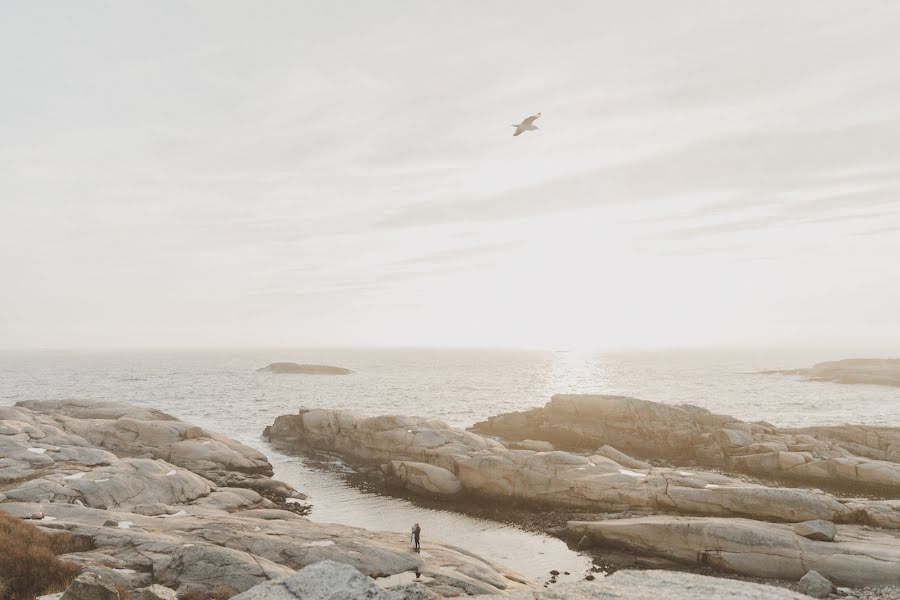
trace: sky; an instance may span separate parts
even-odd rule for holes
[[[469,346],[597,349],[718,346],[819,345],[900,355],[900,2],[760,1],[379,2],[63,1],[4,0],[0,10],[0,347]],[[540,110],[539,129],[513,138],[511,125]]]

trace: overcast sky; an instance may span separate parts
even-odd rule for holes
[[[884,1],[431,2],[5,1],[0,4],[0,347],[358,345],[505,346],[581,348],[786,344],[831,344],[856,349],[899,349],[900,331],[900,3]],[[539,110],[541,130],[513,138],[510,125]]]

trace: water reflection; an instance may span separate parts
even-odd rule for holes
[[[318,522],[336,523],[376,530],[408,533],[413,523],[418,522],[422,527],[423,548],[427,550],[428,540],[438,540],[464,549],[537,581],[549,580],[549,571],[570,572],[569,576],[561,575],[558,580],[579,580],[591,570],[591,560],[569,549],[565,543],[550,536],[528,532],[513,526],[449,511],[422,507],[403,499],[362,492],[345,481],[336,473],[310,468],[301,457],[286,456],[266,448],[275,468],[275,477],[284,481],[307,493],[313,508],[308,518]]]
[[[583,350],[566,350],[552,353],[552,359],[550,363],[549,375],[545,383],[545,398],[549,399],[553,394],[579,393],[585,390],[591,390],[597,393],[607,393],[610,386],[606,363],[601,355]]]

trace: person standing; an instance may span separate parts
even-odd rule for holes
[[[412,533],[414,549],[418,552],[420,549],[420,540],[421,528],[419,524],[415,523],[412,530]]]

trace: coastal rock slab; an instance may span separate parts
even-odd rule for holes
[[[596,454],[611,459],[619,464],[631,469],[649,469],[653,468],[652,465],[646,462],[635,459],[609,445],[605,445],[596,450]]]
[[[812,482],[823,487],[866,489],[900,497],[900,428],[876,427],[862,425],[799,429],[780,429],[765,423],[747,423],[691,405],[674,406],[621,396],[597,395],[556,395],[542,408],[499,415],[474,425],[472,431],[511,440],[532,439],[544,440],[562,448],[588,450],[606,445],[639,458],[654,458],[685,464],[698,464],[789,481]]]
[[[6,500],[26,502],[80,502],[89,507],[110,508],[156,503],[173,504],[190,502],[207,495],[215,488],[214,484],[189,471],[159,460],[126,458],[109,465],[70,475],[53,474],[27,481],[18,487],[5,492]]]
[[[450,427],[441,421],[401,416],[364,417],[347,411],[316,409],[279,417],[263,434],[277,447],[290,450],[329,452],[356,461],[381,463],[404,462],[429,464],[455,476],[464,492],[479,496],[532,502],[544,505],[610,511],[622,511],[640,508],[657,511],[690,513],[721,516],[747,516],[796,522],[814,519],[837,521],[858,518],[858,514],[831,496],[811,490],[766,487],[711,473],[663,468],[631,469],[605,456],[595,455],[587,457],[562,451],[542,452],[509,449],[492,439]],[[865,512],[864,504],[857,511]]]
[[[16,518],[29,519],[45,531],[65,531],[92,548],[88,551],[68,553],[59,557],[82,568],[82,582],[67,592],[74,596],[83,583],[96,582],[122,587],[134,597],[164,591],[158,585],[182,595],[189,592],[205,593],[222,584],[240,592],[267,581],[284,577],[309,564],[330,559],[354,566],[367,575],[380,577],[418,571],[429,581],[429,590],[419,594],[432,595],[430,587],[495,593],[535,587],[524,578],[469,553],[430,539],[423,553],[410,552],[407,535],[310,522],[291,510],[304,495],[264,475],[271,467],[262,454],[221,436],[153,410],[121,404],[66,401],[25,403],[15,407],[0,407],[0,472],[5,473],[0,509]],[[426,465],[430,481],[446,486],[452,479]],[[204,475],[214,476],[230,485],[219,487]]]
[[[66,555],[66,559],[85,566],[96,565],[137,573],[152,573],[153,581],[135,581],[135,588],[157,583],[182,593],[208,590],[220,584],[242,591],[269,580],[287,576],[306,565],[329,559],[351,565],[367,575],[378,577],[418,571],[435,586],[443,583],[474,592],[493,593],[531,587],[524,578],[466,552],[429,540],[426,553],[410,553],[406,534],[376,532],[338,525],[314,523],[291,512],[271,509],[253,509],[230,513],[213,508],[185,505],[183,514],[152,517],[125,512],[93,509],[72,504],[6,502],[1,509],[20,519],[41,508],[54,527],[91,540],[94,549],[87,553]],[[116,528],[102,526],[111,517],[119,524]]]
[[[17,403],[16,407],[37,413],[40,425],[51,424],[70,437],[74,435],[81,440],[82,445],[105,449],[117,455],[128,456],[149,456],[169,462],[206,476],[207,472],[219,470],[268,475],[272,475],[272,467],[263,455],[255,449],[220,435],[178,420],[163,412],[116,402],[95,403],[73,400],[58,401],[30,401]]]
[[[373,579],[364,575],[352,567],[333,561],[327,560],[306,567],[286,578],[262,584],[234,597],[233,600],[347,600],[365,598],[373,600],[396,600],[395,596],[379,588]]]
[[[711,577],[682,572],[651,570],[622,570],[592,582],[564,583],[539,591],[515,591],[501,597],[511,600],[658,600],[662,589],[668,599],[675,600],[695,600],[700,597],[718,600],[808,600],[808,596],[787,589],[736,580]],[[288,578],[263,584],[234,597],[233,600],[354,600],[362,598],[377,600],[420,600],[435,597],[421,594],[421,586],[404,586],[386,589],[379,588],[376,582],[348,566],[328,561],[306,567]],[[474,595],[471,600],[496,600],[500,595]]]
[[[814,570],[838,584],[852,586],[897,584],[900,573],[900,536],[897,532],[879,531],[857,526],[840,526],[840,541],[824,542],[809,540],[794,533],[792,526],[744,519],[732,519],[666,516],[655,516],[590,522],[570,522],[567,527],[573,536],[588,536],[600,545],[624,546],[634,551],[664,557],[684,563],[702,565],[749,576],[797,581],[810,570]]]

